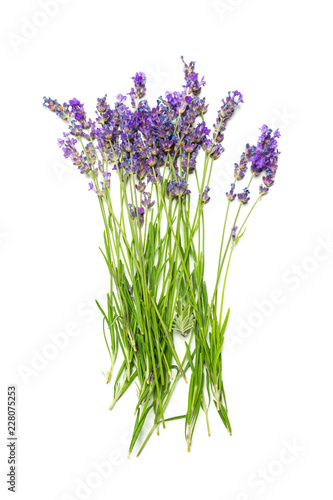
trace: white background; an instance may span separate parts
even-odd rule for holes
[[[18,499],[138,498],[209,498],[214,500],[291,499],[332,498],[332,439],[332,288],[333,248],[332,204],[332,11],[331,2],[302,0],[147,1],[65,0],[50,14],[35,0],[2,3],[1,181],[0,248],[1,284],[1,442],[1,491],[6,492],[6,384],[18,385]],[[110,368],[101,329],[101,317],[92,304],[107,289],[107,271],[97,246],[102,244],[102,226],[95,197],[87,191],[87,181],[64,162],[55,141],[63,132],[63,123],[41,106],[44,95],[64,101],[75,96],[84,102],[92,116],[97,97],[129,92],[133,73],[144,70],[149,77],[150,103],[167,90],[179,90],[183,76],[180,56],[196,61],[196,69],[207,78],[204,91],[211,108],[206,120],[211,126],[221,99],[229,90],[240,89],[245,101],[229,125],[225,141],[226,152],[215,166],[212,182],[212,199],[207,208],[207,277],[212,281],[215,271],[215,257],[233,162],[238,161],[244,143],[255,138],[262,123],[281,129],[279,170],[275,186],[254,213],[232,263],[226,300],[232,311],[224,353],[224,376],[233,435],[229,436],[211,407],[212,437],[207,438],[204,419],[199,420],[190,455],[186,451],[182,421],[171,422],[159,438],[153,436],[141,457],[126,460],[128,437],[132,427],[134,394],[128,395],[110,413],[107,408],[113,396],[101,372]],[[25,378],[21,371],[33,366],[35,354],[43,355],[52,335],[73,328],[66,347]],[[172,412],[182,414],[185,403],[181,390],[175,396]],[[96,475],[96,465],[106,461],[114,466],[103,479]],[[280,304],[272,304],[271,296],[280,294]],[[269,315],[260,313],[263,302]]]

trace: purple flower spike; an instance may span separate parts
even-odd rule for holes
[[[195,71],[195,62],[191,61],[189,65],[187,65],[182,55],[181,59],[184,65],[185,82],[186,82],[184,87],[187,91],[188,94],[192,94],[197,97],[201,92],[202,88],[206,83],[203,76],[199,81],[199,75]],[[187,97],[187,102],[191,102]]]
[[[126,95],[129,95],[131,100],[131,104],[132,108],[135,108],[136,106],[136,102],[135,97],[136,99],[136,94],[134,88],[131,88],[131,91]]]
[[[232,240],[233,241],[235,241],[236,237],[236,233],[238,228],[238,226],[234,226],[232,230],[232,236],[231,234]]]
[[[69,106],[66,102],[62,105],[58,103],[58,101],[53,99],[44,97],[44,101],[43,106],[47,108],[51,111],[56,113],[59,117],[65,121],[67,121],[69,116]]]
[[[199,199],[200,198],[202,203],[205,204],[207,204],[210,200],[210,196],[209,198],[208,193],[210,189],[208,186],[206,186],[202,194],[199,195]]]
[[[89,129],[91,126],[91,122],[87,121],[86,114],[84,106],[78,99],[74,98],[69,101],[71,116],[74,120],[72,123],[73,125],[71,129],[72,130],[72,134],[77,136],[82,135],[84,136],[84,129]]]
[[[235,163],[234,176],[236,180],[242,180],[244,177],[248,167],[247,166],[248,162],[252,159],[256,152],[256,148],[255,146],[251,146],[248,144],[246,144],[245,151],[242,153],[239,164]]]
[[[233,201],[236,197],[236,194],[234,193],[235,185],[233,182],[231,185],[230,191],[225,193],[227,194],[226,195],[229,201]]]
[[[138,72],[132,78],[134,82],[135,92],[136,98],[140,99],[144,97],[146,93],[146,79],[147,81],[146,75],[142,72]]]
[[[272,173],[274,171],[274,176],[277,169],[277,164],[279,152],[277,148],[277,140],[280,136],[280,133],[278,129],[274,132],[265,125],[263,125],[261,129],[261,134],[259,137],[257,145],[255,154],[252,159],[251,171],[256,176],[267,169],[271,169]]]
[[[244,204],[246,204],[250,199],[249,194],[250,194],[249,190],[246,188],[244,188],[243,193],[238,194],[238,200]]]
[[[247,167],[245,166],[242,168],[240,168],[240,164],[239,166],[236,162],[234,165],[235,166],[234,170],[234,174],[235,180],[242,180],[244,177],[247,170]]]
[[[216,143],[221,143],[224,138],[223,132],[225,131],[228,120],[230,119],[239,103],[243,103],[243,97],[241,93],[237,90],[233,92],[228,92],[228,95],[226,99],[222,99],[222,107],[220,108],[216,122],[213,126],[215,132],[213,138]]]

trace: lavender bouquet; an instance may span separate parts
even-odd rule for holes
[[[183,419],[185,423],[185,438],[189,452],[198,415],[203,411],[210,436],[208,410],[212,401],[224,425],[231,435],[231,428],[222,376],[222,348],[230,310],[224,311],[224,299],[229,266],[236,245],[244,233],[245,225],[254,208],[274,183],[278,159],[277,140],[279,133],[263,125],[257,145],[247,145],[234,169],[234,181],[226,195],[227,201],[225,217],[221,229],[221,240],[214,287],[209,295],[205,280],[205,242],[204,207],[210,201],[209,186],[214,163],[223,153],[223,139],[228,122],[243,99],[239,91],[229,92],[218,112],[212,131],[207,128],[204,117],[209,105],[200,96],[206,81],[195,73],[195,63],[186,64],[183,58],[185,82],[180,92],[167,92],[152,108],[144,98],[146,91],[146,76],[140,72],[133,77],[133,87],[127,95],[119,94],[113,108],[108,104],[107,96],[97,99],[96,120],[88,119],[83,104],[75,98],[62,105],[50,98],[44,98],[44,106],[68,123],[69,129],[58,142],[64,154],[89,180],[89,190],[95,193],[104,223],[104,249],[100,249],[110,276],[110,288],[105,309],[96,301],[103,318],[103,333],[110,360],[110,368],[106,375],[108,385],[113,380],[113,397],[110,410],[135,381],[137,389],[136,417],[129,451],[130,455],[140,435],[144,436],[138,456],[154,431],[172,420]],[[176,385],[181,378],[188,385],[187,413],[165,418],[165,410]],[[250,185],[256,177],[262,177],[255,200],[250,209]],[[155,419],[149,431],[144,424],[150,412]],[[199,151],[203,149],[201,169],[197,165]],[[195,191],[191,193],[189,185],[192,177]],[[191,195],[195,202],[195,210],[191,212]],[[243,222],[239,222],[241,212],[246,212]],[[235,187],[244,184],[237,194]]]

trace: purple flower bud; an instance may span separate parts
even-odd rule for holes
[[[263,176],[262,179],[263,183],[269,188],[270,187],[274,184],[274,179],[269,175],[265,176]]]
[[[202,146],[205,151],[215,160],[218,159],[225,149],[219,144],[213,144],[213,141],[210,139],[206,139]]]
[[[214,133],[213,138],[214,139],[216,143],[221,143],[224,139],[224,135],[222,131],[218,131],[217,133]]]
[[[174,144],[174,141],[169,139],[164,139],[166,140],[161,140],[160,145],[165,152],[169,152],[172,148]]]
[[[116,97],[119,102],[120,103],[124,103],[126,101],[127,97],[121,94],[118,94]]]
[[[261,185],[259,187],[259,195],[262,196],[268,193],[269,189],[268,187]]]
[[[244,193],[238,194],[238,198],[241,203],[246,204],[250,199],[249,195],[250,193],[248,189],[244,187],[243,192]]]
[[[145,188],[146,188],[146,184],[143,182],[138,183],[140,184],[135,184],[135,188],[140,192],[144,192]]]
[[[186,195],[191,193],[191,191],[187,189],[188,185],[186,180],[177,174],[177,180],[168,181],[166,191],[167,197],[171,194],[171,198],[174,199],[180,198]]]
[[[236,180],[242,180],[244,177],[248,167],[244,166],[241,168],[239,167],[241,166],[236,163],[233,165],[235,165],[234,172],[234,176]]]
[[[186,142],[183,146],[183,150],[187,153],[191,153],[195,150],[196,146],[196,145],[189,142]]]
[[[232,235],[232,239],[234,242],[236,238],[236,234],[238,227],[238,226],[234,226],[232,230],[232,234],[231,237]]]
[[[230,119],[239,103],[243,103],[243,97],[241,93],[237,90],[233,92],[228,92],[228,95],[225,100],[221,99],[223,104],[218,113],[218,115],[215,125],[214,123],[214,128],[216,131],[216,138],[217,142],[221,142],[221,137],[220,133],[224,131],[226,127],[228,120]]]
[[[144,192],[143,195],[144,199],[141,201],[141,205],[147,208],[148,209],[152,207],[155,203],[155,199],[154,201],[151,201],[151,194],[148,192]]]
[[[144,222],[144,217],[145,209],[143,207],[139,207],[137,211],[138,211],[138,222],[141,227],[143,226]]]
[[[128,205],[129,207],[129,211],[132,219],[133,221],[136,217],[137,215],[137,211],[135,206],[134,208],[133,205],[129,203]]]
[[[230,191],[225,193],[227,194],[226,195],[229,201],[233,201],[236,197],[236,194],[234,193],[235,185],[233,182],[231,185]]]
[[[199,194],[199,197],[201,201],[203,204],[207,204],[210,200],[210,196],[209,198],[208,193],[210,189],[208,186],[206,186],[202,194]]]
[[[188,171],[189,173],[190,174],[194,172],[195,170],[195,162],[196,162],[195,158],[189,158],[191,159],[185,158],[181,161],[182,168],[184,171]]]
[[[142,207],[137,208],[131,204],[128,204],[129,208],[130,215],[132,219],[132,220],[137,219],[137,221],[140,227],[142,227],[144,223],[144,217],[145,209]]]

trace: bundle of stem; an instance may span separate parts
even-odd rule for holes
[[[198,199],[194,219],[190,221],[190,195],[176,199],[166,197],[166,187],[174,168],[171,157],[170,169],[165,168],[162,182],[152,184],[157,204],[146,218],[142,228],[132,219],[127,203],[138,204],[133,175],[121,176],[119,170],[121,208],[119,217],[115,214],[109,190],[105,190],[105,196],[98,198],[105,226],[104,237],[105,251],[101,250],[110,273],[110,292],[107,297],[107,311],[98,304],[103,316],[103,330],[111,364],[107,379],[109,384],[120,345],[123,356],[123,361],[114,381],[114,393],[110,410],[135,380],[137,387],[138,400],[135,409],[136,419],[129,451],[130,455],[139,436],[144,430],[144,424],[150,411],[154,413],[154,424],[138,453],[142,450],[154,429],[170,420],[184,419],[187,448],[189,452],[195,427],[201,408],[205,415],[209,435],[208,409],[212,399],[224,425],[231,434],[231,429],[222,377],[222,347],[229,314],[228,310],[222,323],[222,311],[226,280],[234,243],[230,234],[226,235],[226,227],[229,211],[229,201],[222,232],[218,269],[213,296],[209,301],[204,275],[205,262],[204,255],[204,204]],[[165,410],[177,382],[181,377],[186,384],[188,369],[190,373],[186,414],[169,418],[164,417]],[[174,327],[180,308],[184,317],[190,319],[187,332],[181,332],[184,336],[189,332],[188,341],[184,340],[185,354],[181,362],[174,344],[174,336],[180,333]],[[199,192],[205,184],[207,173],[210,178],[212,162],[206,152],[201,186],[196,178]],[[229,256],[223,283],[222,297],[218,302],[218,287],[228,252]],[[163,227],[163,217],[166,221],[166,228]],[[238,210],[233,226],[236,222],[239,214]],[[105,324],[109,332],[107,337],[105,330]]]

